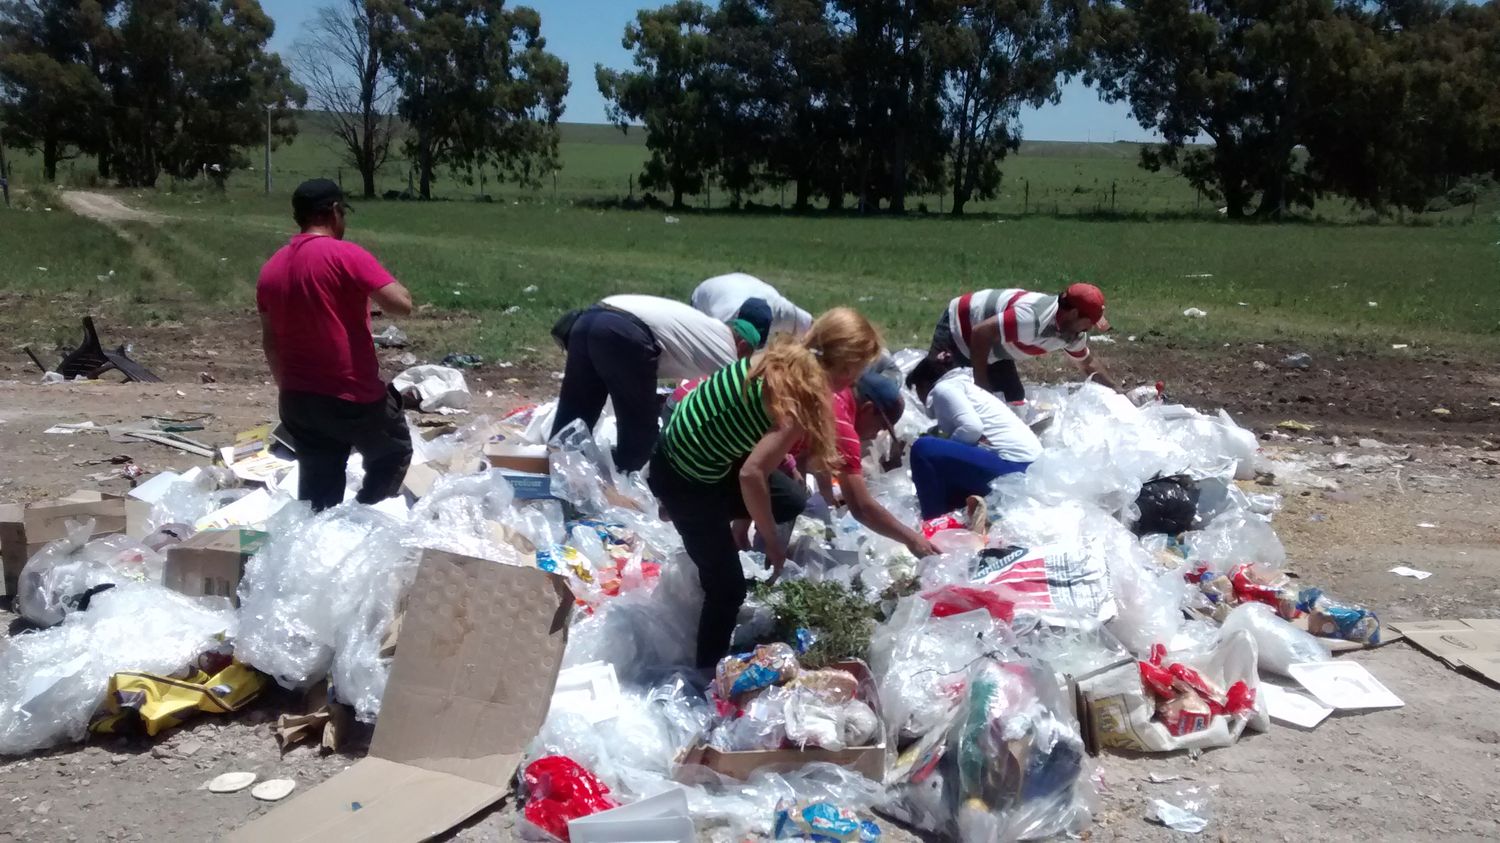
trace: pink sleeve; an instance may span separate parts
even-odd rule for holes
[[[360,291],[367,294],[393,283],[397,280],[387,271],[371,253],[357,245],[350,243],[344,251],[344,262],[348,275]]]

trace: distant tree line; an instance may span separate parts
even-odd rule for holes
[[[1140,125],[1163,139],[1141,151],[1144,168],[1173,168],[1233,217],[1273,217],[1337,194],[1369,209],[1419,209],[1463,181],[1500,168],[1500,7],[1493,2],[1301,0],[723,0],[718,5],[682,0],[639,13],[623,34],[634,67],[595,70],[611,119],[626,131],[643,125],[650,154],[640,184],[671,194],[673,206],[715,184],[734,200],[764,187],[791,186],[798,211],[821,199],[826,208],[905,211],[911,194],[947,193],[954,213],[1000,192],[1002,161],[1021,143],[1020,109],[1059,100],[1061,83],[1078,75],[1109,101],[1125,102]]]
[[[265,134],[266,106],[277,110],[270,130],[283,141],[296,133],[287,108],[302,103],[305,95],[277,56],[264,51],[275,25],[257,3],[221,0],[0,0],[0,112],[8,142],[39,151],[46,179],[55,180],[58,163],[82,153],[96,158],[99,177],[132,186],[153,186],[163,173],[184,179],[207,173],[219,178],[245,163],[243,147]]]
[[[275,26],[256,0],[0,0],[0,117],[7,142],[40,152],[44,179],[55,181],[58,163],[81,154],[95,157],[100,178],[128,186],[153,186],[162,173],[186,179],[206,173],[218,180],[249,164],[247,150],[267,142],[267,131],[280,143],[295,137],[297,112],[305,106],[327,113],[342,158],[361,173],[364,196],[375,195],[375,175],[397,146],[413,162],[423,199],[442,167],[466,181],[489,171],[528,185],[558,167],[558,123],[569,84],[566,65],[545,49],[539,13],[498,0],[339,0],[315,12],[289,66],[265,48]]]

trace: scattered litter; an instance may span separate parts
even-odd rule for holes
[[[1091,337],[1090,342],[1097,344],[1115,344],[1117,341],[1113,338],[1106,335],[1101,335],[1099,336]]]
[[[1251,305],[1247,302],[1239,301],[1241,302],[1237,302],[1237,305],[1241,307],[1247,307]]]
[[[1404,703],[1375,678],[1363,665],[1350,661],[1331,661],[1319,663],[1291,665],[1290,672],[1292,677],[1324,704],[1338,710],[1354,710],[1403,707]]]
[[[513,305],[502,311],[503,315],[514,315],[520,312],[522,308],[518,305]]]
[[[1153,783],[1167,783],[1181,780],[1185,777],[1177,774],[1165,774],[1157,772],[1153,772],[1148,775],[1148,780]]]
[[[1205,311],[1195,307],[1190,307],[1183,312],[1183,317],[1196,318],[1204,318],[1209,314]]]
[[[1297,352],[1283,358],[1279,363],[1283,368],[1302,369],[1310,368],[1312,361],[1311,355],[1305,352]]]
[[[60,424],[50,427],[43,432],[46,434],[72,435],[82,431],[96,431],[102,429],[92,421],[84,421],[86,422]]]
[[[271,779],[255,785],[251,791],[251,796],[258,800],[269,802],[276,802],[286,797],[295,789],[296,783],[293,779],[281,778],[283,779]]]
[[[666,224],[676,224],[680,223],[680,219],[678,217],[669,215],[663,218]]]
[[[532,295],[538,292],[539,288],[537,285],[529,285],[522,290],[523,294]]]
[[[44,272],[48,271],[48,267],[42,266],[36,266],[35,269],[39,271]]]
[[[1406,566],[1396,566],[1389,571],[1400,576],[1413,578],[1419,580],[1423,580],[1432,576],[1432,572],[1423,571]]]
[[[1378,302],[1374,301],[1367,301],[1367,307],[1374,308],[1378,306]]]
[[[140,382],[161,383],[160,378],[128,356],[129,345],[123,345],[113,350],[107,350],[102,345],[92,318],[87,316],[82,319],[84,337],[80,344],[55,367],[49,368],[41,363],[29,346],[24,348],[35,364],[45,372],[55,371],[64,379],[86,378],[95,379],[112,370],[121,373],[127,382]],[[44,376],[44,383],[50,382]]]
[[[1212,278],[1215,276],[1210,273],[1195,273],[1182,276],[1188,279],[1197,279]]]
[[[215,793],[234,793],[245,789],[255,782],[257,775],[252,772],[230,772],[219,775],[207,784],[208,791]]]
[[[410,342],[407,334],[395,325],[389,325],[381,332],[373,336],[374,343],[377,347],[386,348],[403,348]]]
[[[1147,818],[1175,831],[1191,834],[1198,834],[1206,829],[1209,821],[1207,795],[1202,787],[1194,786],[1177,791],[1171,799],[1153,798],[1151,802],[1151,811]]]
[[[468,410],[472,397],[462,372],[457,369],[446,366],[422,365],[407,369],[393,379],[392,387],[423,412],[432,413],[447,410]]]
[[[1335,710],[1305,695],[1271,683],[1262,683],[1261,689],[1266,701],[1269,715],[1274,721],[1304,729],[1314,729]]]
[[[1399,344],[1392,344],[1391,348],[1394,350],[1401,350],[1409,348],[1409,344],[1401,343]]]
[[[1466,670],[1493,683],[1500,684],[1500,620],[1488,619],[1463,619],[1401,622],[1392,626],[1392,630],[1405,637],[1408,642],[1427,653],[1444,661],[1450,668]]]
[[[1442,407],[1436,407],[1431,410],[1432,414],[1440,416],[1448,416],[1452,414],[1450,410]]]
[[[443,358],[441,362],[442,366],[458,369],[469,369],[478,368],[483,365],[483,358],[477,355],[471,354],[450,353]]]
[[[1306,432],[1311,431],[1316,429],[1315,425],[1295,420],[1283,420],[1276,425],[1278,429]]]
[[[1263,372],[1269,370],[1271,367],[1263,361],[1259,360],[1254,360],[1251,364],[1256,371]]]
[[[1430,529],[1438,528],[1437,524],[1429,522],[1419,522],[1415,525],[1419,528]]]

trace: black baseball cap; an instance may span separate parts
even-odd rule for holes
[[[318,213],[339,205],[349,209],[343,191],[337,183],[331,180],[322,178],[305,181],[297,187],[292,196],[292,203],[295,216],[303,217]]]

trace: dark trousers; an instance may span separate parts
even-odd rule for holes
[[[720,482],[708,484],[681,475],[666,456],[659,452],[652,460],[648,484],[667,511],[697,569],[705,597],[700,616],[696,655],[697,668],[713,668],[728,652],[740,609],[748,593],[731,524],[732,520],[749,518],[739,486],[738,467]],[[779,524],[791,522],[806,508],[807,491],[784,472],[776,471],[769,476],[773,519]]]
[[[309,501],[316,512],[340,504],[344,499],[346,466],[352,450],[361,454],[366,475],[357,499],[362,504],[373,504],[399,494],[412,454],[410,435],[399,397],[393,389],[383,400],[366,404],[352,402],[325,395],[282,391],[279,400],[280,417],[295,444],[299,471],[298,499]]]
[[[640,320],[621,312],[597,306],[579,315],[568,334],[565,370],[552,435],[579,418],[591,429],[596,425],[607,399],[612,400],[618,428],[618,444],[614,455],[617,469],[627,472],[640,470],[650,458],[659,433],[656,387],[660,349],[649,329]]]
[[[1019,403],[1025,401],[1025,389],[1014,361],[1008,358],[995,362],[989,363],[986,368],[992,388],[999,391],[1009,403]],[[929,353],[947,352],[963,365],[970,366],[974,365],[967,354],[960,349],[954,339],[949,317],[946,311],[936,325]]]
[[[970,495],[987,496],[993,479],[1003,475],[1025,471],[1030,464],[1009,461],[984,448],[924,435],[915,441],[910,450],[910,467],[923,519],[935,518],[963,507]]]

